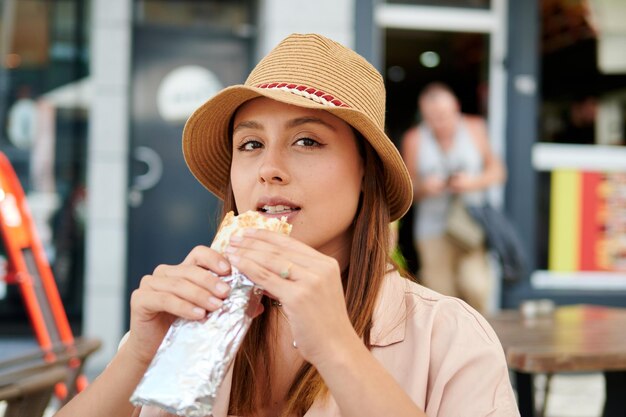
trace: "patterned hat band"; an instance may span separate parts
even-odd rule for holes
[[[316,89],[302,85],[286,83],[264,83],[256,86],[257,88],[266,89],[275,89],[285,91],[311,100],[317,103],[333,107],[344,107],[348,108],[349,106],[331,95]]]

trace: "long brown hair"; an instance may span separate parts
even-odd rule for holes
[[[354,220],[349,268],[341,274],[348,313],[353,327],[369,349],[370,345],[370,334],[375,303],[387,269],[392,262],[389,256],[389,213],[384,186],[384,177],[383,166],[377,154],[364,138],[356,132],[364,164],[363,186],[358,210]],[[265,312],[254,320],[249,331],[244,340],[235,360],[229,410],[229,414],[243,416],[254,416],[256,411],[268,405],[271,399],[270,362],[271,340],[267,335],[270,318],[269,300],[264,299]],[[303,416],[317,397],[327,394],[327,388],[317,370],[309,363],[304,363],[297,373],[289,389],[286,400],[287,404],[281,416]],[[227,184],[223,209],[223,214],[231,210],[237,212],[231,186]]]

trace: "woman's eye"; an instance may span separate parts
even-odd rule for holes
[[[238,150],[243,151],[251,151],[262,147],[262,145],[259,141],[253,140],[248,140],[238,146]]]
[[[309,138],[301,138],[296,141],[296,143],[297,145],[305,147],[311,147],[320,146],[320,143],[313,139]]]

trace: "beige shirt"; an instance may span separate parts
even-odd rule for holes
[[[502,348],[497,336],[485,319],[461,300],[439,294],[403,278],[396,271],[387,275],[375,312],[371,337],[373,345],[372,353],[404,389],[415,403],[430,417],[457,417],[461,416],[484,417],[504,417],[519,416]],[[341,417],[340,410],[331,396],[326,401],[317,399],[304,417]],[[232,377],[232,370],[227,376],[220,390],[219,399],[214,408],[214,417],[226,417]],[[140,417],[163,417],[171,415],[150,407],[143,407]]]

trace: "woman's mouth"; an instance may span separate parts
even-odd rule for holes
[[[265,205],[260,208],[260,211],[268,214],[279,215],[286,215],[296,211],[298,211],[301,209],[298,207],[294,207],[282,205]]]

